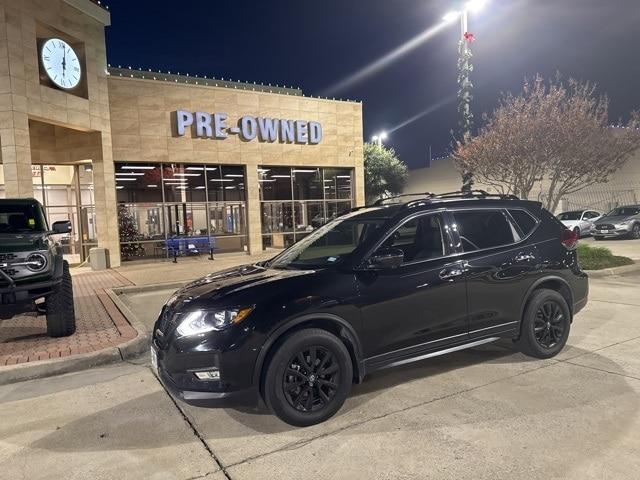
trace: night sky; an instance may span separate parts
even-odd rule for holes
[[[401,158],[412,168],[426,165],[431,144],[434,158],[445,154],[451,146],[450,129],[457,129],[456,90],[456,61],[459,27],[457,22],[439,30],[437,34],[373,74],[345,86],[344,80],[437,24],[455,2],[451,0],[255,0],[235,1],[203,0],[198,1],[104,0],[112,13],[112,26],[107,28],[108,63],[126,66],[301,87],[306,94],[363,100],[365,140],[383,128],[392,131],[386,144],[395,148]],[[483,11],[470,16],[469,29],[473,34],[475,100],[472,107],[478,124],[483,113],[493,110],[501,91],[519,91],[523,78],[539,72],[548,77],[560,70],[564,75],[597,82],[600,92],[609,94],[611,118],[627,117],[630,110],[640,108],[640,32],[640,0],[491,0]]]

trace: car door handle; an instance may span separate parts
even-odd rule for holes
[[[536,260],[536,258],[533,254],[520,253],[514,257],[514,261],[517,263],[527,262]]]
[[[447,268],[440,271],[439,274],[440,279],[445,280],[452,280],[456,278],[458,278],[464,275],[464,270],[460,267],[455,267],[451,268]]]

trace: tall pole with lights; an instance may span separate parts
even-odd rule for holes
[[[458,98],[458,111],[461,116],[460,123],[462,137],[466,142],[471,135],[471,131],[473,127],[473,114],[470,107],[473,96],[473,85],[470,79],[470,75],[473,70],[472,59],[472,55],[470,44],[473,40],[473,35],[468,32],[468,16],[467,9],[464,9],[460,16],[461,35],[458,47],[458,61],[457,65],[458,69],[458,90],[457,94]],[[473,184],[473,173],[466,169],[462,173],[462,191],[465,192],[471,191]]]
[[[476,11],[482,8],[486,2],[485,0],[471,0],[465,4],[461,10],[448,13],[443,20],[450,21],[460,18],[460,39],[458,45],[457,77],[458,89],[457,95],[458,99],[458,110],[460,114],[460,118],[459,122],[461,135],[463,141],[467,141],[470,137],[473,126],[473,114],[471,111],[471,102],[473,99],[473,85],[470,79],[470,75],[473,70],[471,44],[475,39],[473,34],[468,31],[468,14],[469,10]],[[465,170],[462,173],[462,191],[467,192],[471,190],[473,185],[473,175],[471,171]]]

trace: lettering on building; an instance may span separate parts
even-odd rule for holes
[[[172,121],[174,134],[180,137],[185,135],[189,129],[193,138],[227,139],[230,135],[238,135],[241,140],[246,141],[256,140],[269,143],[290,143],[315,145],[321,143],[323,136],[322,124],[315,121],[282,119],[247,115],[240,117],[235,125],[230,123],[227,113],[192,112],[184,110],[178,110],[172,113]]]

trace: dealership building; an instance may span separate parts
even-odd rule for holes
[[[92,0],[0,0],[0,198],[34,197],[43,203],[50,222],[70,218],[74,230],[63,242],[68,257],[75,262],[84,261],[92,247],[105,247],[112,267],[125,260],[154,259],[216,251],[257,253],[268,247],[282,248],[307,235],[311,230],[341,212],[364,203],[362,106],[360,102],[328,100],[306,96],[299,89],[128,68],[112,68],[107,65],[104,29],[110,24],[110,12]]]

